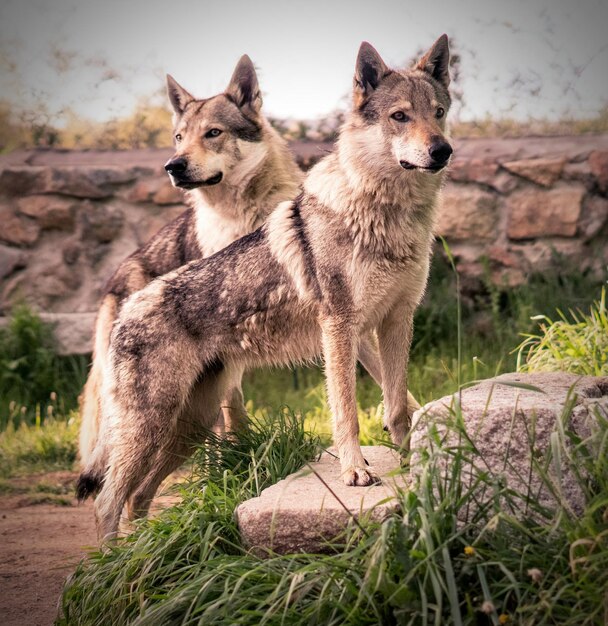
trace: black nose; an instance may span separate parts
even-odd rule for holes
[[[182,157],[178,157],[168,161],[164,166],[166,171],[170,174],[180,174],[186,171],[188,164],[186,158]]]
[[[444,164],[448,160],[451,155],[453,151],[452,147],[446,141],[441,140],[433,142],[429,150],[429,154],[435,163],[440,164]]]

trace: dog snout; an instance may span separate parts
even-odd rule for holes
[[[168,161],[165,165],[165,169],[169,174],[174,175],[178,175],[183,174],[186,170],[188,166],[188,162],[186,158],[182,157],[177,157]]]
[[[453,151],[451,145],[442,139],[436,139],[431,145],[429,149],[429,154],[430,156],[436,164],[445,164],[450,157]]]

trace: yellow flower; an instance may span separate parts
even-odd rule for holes
[[[499,616],[498,620],[500,624],[505,624],[509,622],[510,620],[509,616],[508,615],[503,613]]]
[[[472,556],[475,554],[475,550],[474,547],[470,546],[465,546],[464,550],[464,554],[467,556]]]

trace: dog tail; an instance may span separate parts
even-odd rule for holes
[[[104,482],[104,474],[93,470],[84,470],[79,477],[76,486],[76,496],[79,502],[85,501],[88,497],[97,495],[102,489]]]

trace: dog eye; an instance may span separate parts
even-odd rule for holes
[[[436,118],[438,118],[438,119],[443,117],[445,113],[445,109],[442,107],[438,107],[436,111]]]
[[[178,143],[179,142],[182,140],[182,135],[178,133],[178,134],[175,135],[175,139]]]
[[[400,122],[404,122],[409,121],[410,118],[402,111],[396,111],[390,116],[395,120]]]
[[[205,135],[206,138],[210,138],[217,137],[223,132],[220,129],[214,128],[208,131]]]

